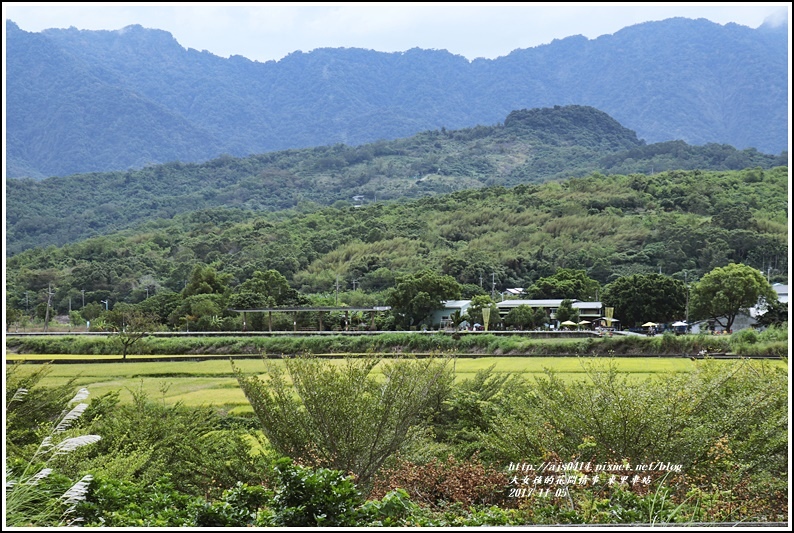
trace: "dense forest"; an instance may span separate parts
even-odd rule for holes
[[[157,163],[206,161],[226,153],[236,156],[341,143],[352,146],[409,136],[425,130],[458,129],[498,123],[513,110],[571,104],[590,105],[609,114],[648,143],[682,140],[695,145],[714,143],[778,154],[787,148],[789,46],[787,25],[750,28],[734,24],[721,25],[702,19],[677,18],[634,25],[595,39],[573,36],[529,49],[519,49],[501,58],[467,60],[443,50],[410,50],[392,53],[350,48],[297,51],[280,60],[260,63],[238,56],[225,58],[183,47],[167,32],[133,25],[116,31],[49,29],[39,33],[25,32],[10,20],[6,24],[7,153],[5,163],[8,177],[42,178],[88,172],[137,169]]]
[[[787,151],[775,157],[751,149],[739,150],[726,145],[691,146],[680,140],[647,145],[606,113],[584,106],[558,107],[512,111],[501,124],[454,130],[442,129],[424,132],[408,138],[357,146],[338,145],[267,153],[244,158],[225,156],[202,164],[172,163],[151,166],[136,171],[93,173],[41,180],[6,180],[6,253],[10,256],[28,248],[61,245],[131,227],[148,220],[169,218],[178,214],[222,206],[257,212],[293,209],[303,212],[331,205],[338,207],[431,196],[462,190],[543,182],[599,173],[605,175],[653,174],[673,170],[738,170],[748,168],[768,169],[787,164]],[[678,192],[672,198],[658,198],[675,204]]]
[[[786,166],[769,169],[754,168],[737,171],[684,171],[606,176],[598,174],[541,184],[484,187],[401,202],[374,202],[358,206],[343,205],[257,214],[239,209],[213,208],[146,223],[142,227],[59,247],[34,248],[17,254],[7,260],[7,308],[44,316],[49,291],[53,311],[61,314],[84,307],[111,308],[117,303],[139,304],[158,314],[163,322],[179,327],[178,316],[205,316],[202,327],[210,328],[210,318],[230,316],[225,309],[235,301],[242,309],[251,293],[269,295],[278,306],[310,301],[318,305],[381,305],[402,277],[428,270],[455,280],[469,297],[505,288],[528,287],[562,269],[579,270],[602,286],[629,275],[656,273],[692,281],[730,263],[743,263],[764,272],[771,281],[788,281],[788,174]]]

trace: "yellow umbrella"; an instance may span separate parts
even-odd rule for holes
[[[646,323],[641,326],[644,327],[653,327],[657,325],[656,323],[650,322],[646,322]]]

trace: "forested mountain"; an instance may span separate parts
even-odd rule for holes
[[[30,249],[7,259],[7,303],[18,310],[40,302],[39,296],[51,286],[55,293],[53,304],[59,313],[68,309],[69,301],[99,304],[101,300],[136,303],[158,293],[164,300],[152,300],[146,305],[179,305],[180,294],[200,274],[215,308],[224,309],[224,300],[257,272],[278,271],[294,290],[332,304],[334,287],[339,282],[348,302],[383,304],[383,292],[393,287],[398,276],[428,269],[455,277],[469,295],[493,279],[498,291],[508,287],[528,287],[539,278],[553,275],[559,268],[580,269],[602,284],[633,273],[658,273],[693,280],[714,268],[738,261],[770,273],[772,280],[786,280],[788,249],[788,167],[734,171],[671,171],[651,175],[594,175],[554,182],[466,190],[404,202],[329,207],[309,213],[294,211],[253,213],[237,209],[215,208],[148,223],[143,227],[64,246]]]
[[[6,187],[7,256],[31,247],[63,244],[125,228],[150,219],[171,217],[179,213],[220,206],[235,207],[257,211],[299,208],[305,211],[337,202],[346,205],[419,197],[493,185],[509,186],[586,175],[593,172],[608,174],[652,173],[680,169],[733,170],[756,167],[764,169],[787,164],[787,156],[764,155],[754,149],[739,150],[725,145],[692,146],[676,141],[646,145],[635,134],[601,111],[583,105],[513,111],[501,125],[427,131],[402,140],[382,141],[356,147],[341,145],[275,152],[244,158],[226,156],[201,164],[171,163],[131,171],[86,174],[40,180],[8,179]]]
[[[74,28],[27,33],[8,20],[6,48],[7,176],[38,178],[87,172],[133,169],[156,163],[205,161],[225,153],[234,156],[341,143],[352,146],[413,135],[420,131],[463,128],[500,123],[512,110],[575,104],[591,106],[607,113],[648,143],[679,140],[696,145],[716,143],[777,154],[788,148],[788,27],[752,29],[733,24],[723,26],[704,20],[674,19],[637,25],[591,40],[578,35],[497,58],[470,61],[442,50],[413,49],[396,54],[359,49],[320,49],[261,64],[236,55],[227,59],[183,47],[167,32],[133,25],[116,31],[80,31]]]

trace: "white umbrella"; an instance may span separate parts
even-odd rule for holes
[[[652,322],[647,322],[643,324],[642,327],[653,327],[657,325],[656,323]]]
[[[583,320],[578,323],[580,325],[590,324],[592,322],[585,320]]]
[[[683,327],[688,325],[686,322],[682,321],[677,321],[672,324],[673,327]]]

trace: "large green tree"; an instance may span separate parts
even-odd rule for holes
[[[711,319],[727,330],[731,329],[736,318],[739,313],[757,305],[777,301],[777,294],[761,272],[757,269],[741,264],[731,263],[724,267],[719,267],[706,274],[692,289],[690,301],[690,316],[696,319]]]
[[[283,305],[296,304],[300,302],[299,292],[290,287],[287,279],[280,273],[273,269],[265,271],[255,271],[251,277],[239,285],[230,300],[230,305],[237,308],[272,307]]]
[[[169,320],[173,326],[184,327],[188,332],[191,327],[195,330],[203,331],[214,330],[218,330],[217,321],[224,315],[226,308],[226,301],[222,294],[197,294],[183,299],[179,306],[175,308],[169,316]]]
[[[588,277],[585,271],[566,268],[560,268],[551,276],[538,279],[527,291],[530,298],[543,299],[573,299],[587,301],[592,301],[596,299],[600,284],[595,280]]]
[[[212,265],[197,264],[193,269],[182,293],[184,297],[188,297],[201,294],[224,294],[228,289],[228,283],[231,277],[229,274],[225,274],[219,273]]]
[[[664,323],[684,318],[686,310],[686,287],[683,282],[661,274],[634,274],[619,278],[605,287],[601,300],[604,306],[614,308],[614,316],[625,326],[637,326],[648,321]]]
[[[396,287],[391,291],[388,297],[388,303],[392,308],[392,312],[397,322],[404,327],[409,327],[417,325],[433,311],[442,307],[442,301],[460,298],[460,286],[455,279],[450,276],[439,274],[429,269],[425,269],[419,273],[406,275],[398,279]]]
[[[542,308],[537,307],[533,307],[523,304],[510,310],[507,314],[504,320],[506,325],[522,329],[532,329],[542,327],[548,318]]]

